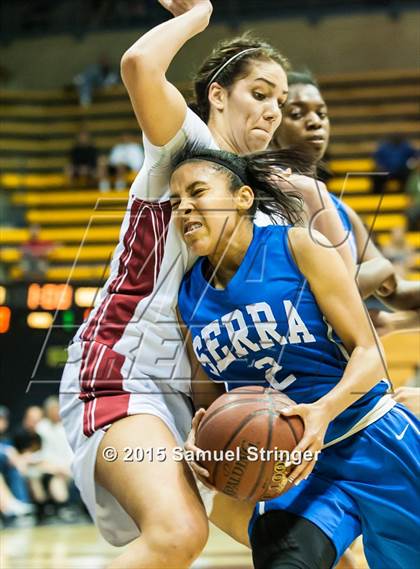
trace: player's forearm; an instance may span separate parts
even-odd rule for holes
[[[393,276],[395,272],[392,263],[383,257],[377,257],[375,258],[364,262],[359,265],[357,271],[357,282],[362,298],[366,298],[374,293],[385,281]]]
[[[145,69],[151,70],[155,73],[165,74],[174,57],[187,41],[205,29],[209,22],[211,12],[207,4],[199,4],[187,12],[155,27],[137,40],[124,54],[121,61],[121,67],[123,79],[125,75],[129,74],[131,69],[134,67],[140,66]],[[145,76],[144,80],[149,81],[150,77]]]
[[[385,375],[386,371],[382,354],[381,347],[378,340],[378,345],[372,345],[368,347],[361,346],[357,346],[353,351],[342,378],[336,386],[317,402],[324,407],[327,414],[333,420],[340,414],[372,389]]]

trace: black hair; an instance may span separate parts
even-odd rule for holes
[[[16,449],[19,453],[22,453],[29,450],[33,451],[38,450],[42,447],[42,440],[38,433],[34,433],[27,430],[21,428],[14,434],[13,439],[13,444]]]
[[[281,53],[268,43],[246,32],[242,35],[232,39],[219,42],[215,47],[210,55],[201,65],[194,78],[194,85],[195,101],[189,105],[207,124],[209,118],[210,106],[208,99],[208,90],[216,73],[220,70],[215,80],[223,87],[229,88],[240,78],[246,76],[251,61],[275,61],[287,72],[289,68],[289,62]],[[222,69],[223,65],[236,55],[246,50],[250,50],[240,55]]]
[[[300,71],[291,71],[287,74],[288,84],[290,86],[298,84],[307,85],[312,85],[319,89],[319,85],[312,73],[307,69]]]
[[[230,191],[234,191],[245,185],[249,185],[253,191],[255,198],[252,206],[249,211],[249,217],[254,218],[257,209],[273,218],[280,216],[293,225],[300,222],[303,206],[303,199],[300,193],[293,190],[294,187],[282,170],[290,168],[293,172],[308,175],[314,175],[313,166],[305,154],[296,150],[287,149],[281,150],[267,150],[246,155],[240,156],[225,151],[209,149],[195,145],[186,145],[174,158],[172,164],[174,171],[185,162],[197,161],[209,161],[218,170],[223,171],[230,182]]]

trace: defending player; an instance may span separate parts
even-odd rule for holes
[[[209,127],[189,109],[179,91],[166,80],[166,72],[174,56],[188,40],[206,28],[212,9],[210,2],[202,0],[163,2],[176,17],[156,27],[139,39],[124,55],[121,63],[122,75],[144,136],[145,162],[131,189],[128,207],[111,265],[111,273],[88,320],[81,327],[69,348],[69,357],[61,384],[61,416],[74,453],[74,476],[88,509],[106,539],[115,545],[130,544],[110,567],[136,568],[189,567],[205,545],[208,529],[207,518],[188,465],[171,460],[171,449],[185,440],[191,425],[192,409],[189,384],[190,370],[188,360],[181,350],[182,342],[175,312],[178,287],[190,261],[187,249],[171,223],[171,209],[169,200],[159,201],[167,190],[172,157],[187,141],[223,147],[238,153],[261,150],[267,147],[281,119],[281,108],[287,96],[286,60],[269,45],[247,38],[226,42],[217,48],[203,66],[196,84],[198,106],[208,121]],[[164,449],[139,461],[135,449]]]
[[[374,293],[394,310],[403,310],[408,312],[395,314],[384,312],[375,315],[374,323],[382,334],[419,327],[420,289],[417,284],[397,277],[392,265],[375,246],[358,214],[354,210],[334,196],[332,197],[345,227],[349,233],[348,237],[350,246],[358,265],[358,285],[364,298]],[[283,119],[273,139],[273,148],[299,148],[310,156],[315,165],[323,159],[328,146],[330,135],[330,124],[327,106],[317,83],[309,72],[292,72],[288,74],[289,93],[283,114]]]
[[[405,407],[396,404],[386,392],[388,388],[380,345],[369,323],[357,288],[336,250],[316,244],[306,228],[287,226],[256,227],[252,220],[257,208],[265,210],[276,209],[291,221],[296,219],[296,204],[278,191],[275,171],[270,166],[275,155],[266,153],[242,158],[218,151],[204,150],[187,152],[176,162],[171,181],[172,202],[177,228],[189,248],[201,257],[184,279],[179,293],[179,312],[191,335],[187,348],[198,374],[192,383],[196,404],[207,406],[224,390],[249,384],[270,386],[283,391],[298,403],[284,415],[300,415],[305,424],[305,434],[295,451],[322,451],[318,462],[304,462],[291,472],[290,479],[296,486],[277,499],[257,504],[250,526],[250,537],[256,569],[299,567],[330,568],[358,535],[363,534],[365,553],[370,567],[377,569],[385,567],[408,568],[416,565],[417,541],[414,536],[417,525],[418,421]],[[224,222],[213,215],[215,209],[224,212]]]

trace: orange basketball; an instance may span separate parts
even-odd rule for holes
[[[304,429],[303,423],[299,416],[287,417],[279,415],[279,411],[295,403],[283,393],[270,388],[259,386],[237,388],[219,397],[207,410],[198,428],[195,445],[205,452],[198,462],[209,471],[210,477],[209,482],[222,492],[239,500],[259,501],[271,499],[283,493],[289,486],[287,479],[289,469],[285,465],[287,456],[296,446],[302,437]]]

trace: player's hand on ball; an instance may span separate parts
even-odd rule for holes
[[[210,16],[213,8],[210,1],[206,0],[158,0],[161,5],[170,12],[176,17],[181,15],[195,7],[200,5],[202,7],[207,9]]]
[[[297,485],[302,480],[306,479],[312,471],[315,466],[318,455],[323,446],[325,435],[330,419],[323,406],[313,402],[313,404],[301,404],[288,407],[281,411],[281,415],[288,416],[299,415],[304,423],[304,433],[302,438],[298,444],[292,452],[292,456],[302,456],[301,463],[292,468],[289,474],[288,479],[291,484]],[[311,457],[308,461],[304,459],[304,452]]]
[[[192,427],[184,447],[186,451],[194,453],[195,456],[199,456],[201,449],[198,448],[195,443],[197,430],[202,419],[205,414],[205,410],[201,407],[196,413],[193,418],[192,423]],[[199,480],[207,487],[213,490],[216,490],[209,482],[209,472],[195,461],[189,461],[189,465]]]

